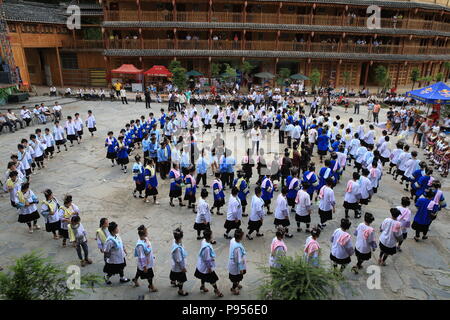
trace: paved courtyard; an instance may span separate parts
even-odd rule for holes
[[[136,263],[133,252],[137,236],[137,227],[142,224],[147,226],[156,257],[155,268],[155,286],[159,289],[158,293],[148,293],[143,281],[140,288],[134,288],[129,284],[119,285],[117,277],[113,278],[113,284],[110,288],[104,285],[76,296],[80,299],[137,299],[142,296],[146,299],[215,299],[212,293],[204,294],[199,292],[200,281],[193,276],[199,245],[193,227],[195,215],[189,209],[169,206],[168,191],[168,182],[159,180],[159,206],[147,204],[131,195],[134,185],[130,172],[135,151],[131,156],[128,174],[124,174],[117,166],[113,168],[105,157],[104,141],[107,131],[112,130],[117,134],[127,120],[149,115],[143,103],[123,105],[119,102],[90,102],[59,99],[63,104],[63,117],[79,112],[84,121],[88,109],[92,109],[96,118],[98,131],[93,139],[85,133],[82,143],[58,154],[46,164],[46,168],[32,176],[32,190],[42,199],[44,190],[50,187],[60,201],[66,193],[73,195],[74,203],[80,207],[83,224],[89,235],[89,248],[93,264],[83,268],[81,272],[90,272],[102,275],[103,257],[96,247],[95,234],[100,217],[106,217],[118,223],[128,252],[126,274],[130,278],[135,275]],[[366,284],[367,274],[353,275],[348,267],[344,274],[349,280],[350,287],[341,287],[336,299],[450,299],[450,218],[448,210],[443,210],[433,224],[427,241],[417,243],[413,240],[411,230],[402,252],[387,260],[387,266],[382,268],[381,279],[381,289],[368,289]],[[7,266],[12,263],[12,259],[35,249],[42,249],[45,254],[66,265],[79,263],[74,247],[61,248],[61,241],[53,240],[50,234],[42,230],[29,235],[26,226],[18,223],[16,210],[10,207],[8,194],[0,193],[0,265]],[[255,299],[261,276],[259,267],[268,264],[269,248],[273,235],[273,216],[269,216],[264,222],[262,230],[266,236],[251,241],[245,240],[244,245],[248,252],[248,271],[243,282],[244,288],[239,296],[231,296],[227,269],[228,241],[223,238],[223,225],[225,216],[213,216],[212,227],[216,240],[218,285],[225,295],[225,299]],[[172,240],[172,230],[181,224],[185,232],[184,244],[188,252],[188,281],[184,288],[191,293],[185,298],[178,297],[176,290],[169,286],[169,273],[170,267],[169,252]],[[389,213],[389,207],[400,205],[400,198],[406,194],[401,185],[392,180],[392,176],[384,175],[379,190],[367,208],[375,217],[374,227],[377,231],[381,223]],[[335,189],[337,208],[334,218],[318,238],[322,248],[322,258],[325,264],[329,264],[329,241],[332,231],[338,227],[338,220],[344,216],[343,199],[345,184],[352,172],[348,167],[341,182]],[[17,144],[22,137],[28,137],[38,127],[43,129],[47,126],[33,126],[12,134],[4,133],[0,135],[0,166],[2,174],[11,153],[16,151]],[[244,135],[239,131],[226,133],[226,142],[239,162],[246,148]],[[301,254],[307,234],[296,233],[294,228],[294,238],[286,240],[289,255]],[[271,160],[280,147],[277,143],[277,136],[272,136],[274,142],[262,147],[271,153],[266,157]],[[333,118],[338,112],[344,120],[352,116],[352,109],[346,114],[341,108],[331,111]],[[450,202],[449,183],[448,178],[442,183],[446,199]],[[206,145],[211,142],[215,134],[215,130],[200,139]],[[152,104],[152,110],[158,117],[161,107],[167,108],[167,104]],[[313,224],[319,223],[316,204],[312,218]],[[360,116],[353,116],[356,121],[367,116],[362,107]],[[352,220],[352,232],[361,220]],[[52,105],[54,101],[45,96],[46,103]],[[247,227],[247,218],[243,218],[243,228]],[[385,119],[385,109],[379,119]],[[376,260],[372,259],[369,264],[375,264]],[[318,163],[316,153],[313,159]],[[208,175],[208,183],[213,179]],[[42,217],[39,224],[43,227]],[[34,97],[32,102],[40,100]],[[416,209],[412,206],[413,215]]]

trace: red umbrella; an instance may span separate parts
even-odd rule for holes
[[[111,73],[115,73],[130,74],[141,74],[143,70],[139,69],[137,69],[134,65],[130,64],[123,64],[123,65],[116,69],[111,70]]]
[[[156,65],[144,72],[144,75],[155,76],[167,77],[171,77],[172,75],[172,73],[164,66],[158,65]]]

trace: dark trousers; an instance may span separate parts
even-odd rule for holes
[[[76,251],[79,258],[81,260],[87,260],[88,258],[88,248],[87,241],[85,242],[77,242],[76,247]],[[81,253],[82,249],[84,254],[84,259],[83,259],[82,252]]]
[[[207,185],[207,174],[205,173],[203,174],[197,174],[196,180],[196,184],[199,185],[200,181],[202,181],[204,187],[205,186]]]
[[[379,113],[377,112],[378,113],[373,112],[373,122],[379,123],[379,121],[378,117]]]
[[[354,106],[354,114],[359,114],[360,112],[360,106],[356,104]]]
[[[125,97],[121,97],[122,104],[128,104],[127,98]]]
[[[285,133],[283,130],[279,129],[279,142],[280,144],[284,144],[285,142],[284,132]]]
[[[150,101],[149,100],[145,100],[145,107],[147,108],[151,108]]]

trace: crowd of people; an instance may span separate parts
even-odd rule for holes
[[[387,258],[400,251],[411,227],[414,231],[414,241],[427,240],[431,224],[446,205],[440,182],[433,168],[437,162],[448,172],[448,140],[430,127],[422,132],[426,140],[428,163],[403,138],[392,147],[392,133],[398,134],[394,113],[394,129],[382,130],[381,136],[377,136],[374,121],[367,124],[364,119],[343,121],[339,115],[332,118],[328,111],[331,103],[326,97],[318,97],[311,102],[283,95],[276,90],[269,98],[265,93],[252,92],[243,99],[238,97],[212,105],[192,103],[191,96],[183,93],[184,103],[169,99],[168,110],[161,109],[159,117],[153,113],[128,121],[116,136],[111,129],[105,140],[106,157],[114,168],[117,164],[126,175],[131,157],[135,160],[131,168],[134,185],[133,197],[159,205],[160,184],[168,184],[169,205],[173,207],[178,199],[178,205],[194,212],[193,229],[201,243],[194,276],[201,281],[200,292],[207,292],[206,283],[212,284],[215,296],[224,296],[217,285],[215,241],[211,228],[213,220],[220,221],[222,207],[226,206],[226,216],[223,220],[224,238],[230,241],[228,268],[232,294],[239,295],[246,270],[247,253],[243,241],[265,236],[260,230],[272,214],[275,233],[269,251],[269,266],[280,267],[280,257],[287,254],[287,239],[294,237],[292,225],[298,233],[304,231],[308,235],[304,248],[304,258],[314,266],[320,265],[320,234],[331,220],[340,220],[340,226],[332,234],[330,260],[336,271],[343,271],[355,255],[357,260],[351,271],[358,273],[364,261],[370,260],[374,251],[379,248],[378,264],[384,267]],[[36,222],[43,216],[47,230],[66,247],[68,239],[75,246],[81,265],[91,264],[87,242],[87,233],[81,222],[82,215],[69,194],[60,205],[49,188],[41,201],[30,189],[30,179],[34,168],[44,168],[44,158],[53,156],[52,146],[66,146],[66,139],[80,142],[83,132],[83,122],[77,113],[74,120],[69,116],[63,128],[56,119],[53,130],[46,128],[43,135],[40,129],[19,144],[17,153],[11,156],[5,186],[10,195],[11,205],[19,210],[19,222],[28,224],[30,234],[39,227]],[[120,283],[130,282],[124,273],[127,255],[118,224],[103,217],[100,221],[96,236],[98,249],[104,254],[105,284],[111,284],[111,277],[118,274]],[[371,225],[375,219],[370,210],[370,204],[382,183],[390,176],[404,186],[405,193],[390,210],[377,232]],[[159,290],[153,285],[155,256],[145,226],[139,226],[134,254],[137,261],[137,270],[132,282],[139,287],[139,279],[146,279],[151,293]],[[178,295],[187,296],[182,285],[187,281],[186,250],[183,246],[184,229],[178,228],[173,231],[173,242],[170,250],[171,258],[170,284],[178,289]],[[222,133],[240,131],[250,144],[240,162],[226,144]],[[264,150],[262,141],[278,135],[277,150]],[[203,146],[199,137],[207,133],[215,137],[210,146]],[[90,111],[85,125],[94,135],[95,119]],[[336,199],[334,189],[341,185],[346,189],[343,199]],[[344,206],[344,216],[336,217],[336,206]],[[348,181],[342,181],[345,169],[353,171]],[[267,151],[276,153],[270,165],[266,156]],[[243,223],[246,219],[248,232],[244,232]],[[411,203],[416,207],[414,218]],[[225,190],[231,190],[227,198]],[[403,114],[403,109],[394,111]],[[313,159],[316,152],[318,162]]]

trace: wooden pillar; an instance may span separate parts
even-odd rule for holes
[[[57,62],[59,75],[60,79],[60,86],[63,87],[64,87],[64,82],[62,72],[62,67],[60,59],[59,49],[58,47],[54,48],[56,49]]]
[[[142,14],[140,0],[136,0],[137,7],[138,13],[138,18],[140,22],[142,19]]]
[[[212,50],[212,29],[209,29],[208,45],[208,49],[211,50]]]
[[[178,44],[177,31],[175,27],[173,31],[174,33],[174,49],[178,49]]]
[[[172,0],[173,12],[173,21],[177,21],[177,15],[176,4],[176,0]]]
[[[310,15],[310,20],[309,22],[311,26],[313,23],[314,9],[315,11],[316,6],[315,2],[311,8]]]
[[[336,67],[336,73],[335,88],[337,88],[339,84],[340,71],[342,62],[342,60],[339,60]]]
[[[211,22],[212,16],[212,0],[209,0],[208,15],[208,22]]]
[[[145,49],[144,46],[144,42],[142,34],[142,28],[139,28],[139,33],[140,47],[141,49]],[[159,41],[159,38],[158,39]]]
[[[277,13],[277,23],[280,24],[281,22],[281,12],[282,4],[284,3],[280,2],[279,5]]]
[[[280,30],[277,31],[276,44],[276,49],[278,52],[279,48],[279,44]]]
[[[367,84],[369,71],[371,63],[369,62],[367,62],[364,78],[364,88],[368,89],[367,88]]]
[[[242,41],[242,50],[246,50],[246,38],[245,40],[246,36],[246,29],[243,30]]]
[[[398,85],[400,70],[401,65],[399,62],[397,65],[397,71],[396,75],[394,88],[397,89]]]

